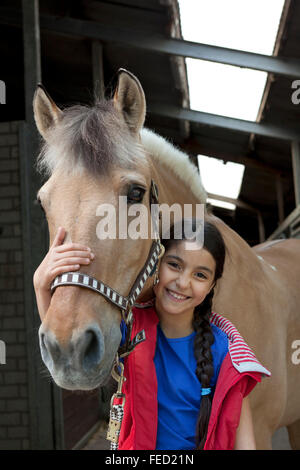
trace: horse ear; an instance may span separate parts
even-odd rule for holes
[[[58,107],[41,84],[39,83],[34,96],[33,103],[34,117],[38,129],[43,138],[47,141],[47,136],[49,129],[55,126],[62,117],[63,111],[60,109]]]
[[[113,99],[114,105],[122,114],[128,126],[132,133],[138,134],[144,123],[146,111],[146,102],[143,89],[138,79],[131,73],[124,69],[119,69],[118,84]]]

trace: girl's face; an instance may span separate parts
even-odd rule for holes
[[[181,241],[174,244],[165,254],[161,261],[159,273],[159,283],[153,288],[156,296],[156,306],[158,313],[175,314],[193,313],[194,309],[197,305],[201,304],[214,285],[214,280],[216,264],[214,259],[210,253],[204,248],[191,250],[186,248],[191,247],[191,243],[198,243]]]

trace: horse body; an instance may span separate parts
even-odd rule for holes
[[[118,132],[118,140],[122,149],[115,148],[114,152],[122,152],[122,162],[114,161],[101,172],[91,172],[85,165],[84,158],[79,162],[69,160],[65,166],[73,170],[67,174],[63,165],[53,165],[53,154],[46,155],[45,160],[51,161],[51,176],[39,192],[48,218],[51,241],[59,224],[65,227],[71,240],[88,244],[96,255],[94,262],[81,270],[106,283],[123,295],[127,295],[136,277],[146,260],[152,239],[100,240],[96,237],[97,207],[106,202],[118,208],[118,194],[130,194],[132,186],[140,185],[146,190],[143,202],[149,207],[146,197],[152,179],[158,184],[159,204],[179,204],[183,214],[185,204],[191,204],[194,211],[197,204],[205,202],[205,193],[195,167],[189,162],[188,157],[158,136],[142,128],[145,115],[144,95],[139,82],[129,73],[122,71],[113,101],[114,111],[107,111],[108,121],[103,118],[99,132],[103,140],[108,133],[105,148],[111,151],[112,145],[108,145],[110,132]],[[215,290],[213,309],[233,322],[263,365],[272,372],[272,377],[264,380],[251,393],[257,448],[271,448],[271,436],[278,427],[288,425],[292,447],[300,449],[300,404],[295,393],[300,384],[299,370],[291,359],[293,341],[300,339],[300,294],[298,285],[300,277],[300,240],[281,241],[271,245],[266,243],[252,248],[222,221],[214,216],[206,214],[216,224],[223,235],[227,250],[224,273]],[[88,389],[101,385],[108,379],[121,337],[119,325],[121,318],[120,311],[95,292],[75,286],[57,287],[53,295],[50,306],[40,328],[40,341],[43,359],[57,384],[70,389]],[[37,127],[51,148],[58,140],[56,130],[66,133],[70,131],[70,125],[64,116],[47,94],[38,89],[34,102]],[[139,300],[145,300],[152,297],[152,282],[148,279]],[[135,160],[125,159],[130,150],[140,156]],[[87,119],[81,115],[80,129],[88,125]],[[58,160],[64,158],[57,150]],[[72,121],[79,121],[79,113]]]
[[[223,233],[227,246],[231,247],[232,259],[225,267],[224,278],[220,285],[220,290],[217,294],[215,307],[216,311],[220,311],[236,325],[261,362],[272,372],[272,376],[256,387],[250,397],[252,402],[257,443],[260,448],[271,448],[271,437],[275,430],[282,426],[290,425],[300,413],[300,405],[296,392],[300,384],[300,375],[296,365],[291,362],[292,342],[300,335],[300,294],[296,284],[300,278],[300,269],[295,267],[299,262],[300,240],[288,240],[272,246],[267,251],[260,245],[252,248],[243,246],[238,239],[239,249],[236,244],[232,246],[225,233],[231,231],[226,228]],[[234,240],[234,236],[230,232],[230,239]]]
[[[279,418],[278,427],[283,426],[288,426],[289,433],[293,432],[297,428],[292,424],[299,419],[300,409],[300,404],[297,392],[300,386],[300,381],[299,366],[293,361],[292,356],[294,351],[293,344],[300,336],[300,313],[299,309],[300,301],[299,281],[300,277],[300,264],[299,260],[300,240],[294,239],[280,241],[275,244],[264,243],[253,248],[254,252],[263,258],[262,261],[266,272],[265,277],[269,279],[271,292],[271,303],[270,320],[273,324],[272,330],[276,339],[275,348],[273,344],[273,352],[274,356],[272,361],[273,373],[278,379],[277,385],[282,389],[283,384],[285,386],[281,396],[282,412]],[[297,449],[300,447],[300,440],[298,439]],[[271,379],[271,387],[275,385]]]
[[[237,234],[218,218],[209,216],[222,233],[227,249],[226,261],[223,275],[215,290],[213,309],[233,322],[263,365],[272,372],[272,376],[256,387],[250,396],[253,410],[255,431],[258,447],[262,449],[271,448],[271,437],[275,430],[282,426],[289,426],[295,422],[295,417],[300,417],[300,402],[296,393],[300,386],[299,366],[293,364],[291,357],[293,352],[292,343],[300,337],[300,292],[299,288],[300,270],[300,239],[280,240],[275,244],[264,243],[252,248]],[[172,175],[172,185],[166,177],[160,181],[159,192],[162,202],[170,205],[174,203],[174,196],[178,203],[185,198],[182,194],[176,194],[175,188],[183,188],[184,195],[188,193],[188,186],[181,178]],[[152,175],[162,174],[161,165],[157,161],[156,172]],[[145,299],[152,296],[151,291],[143,293]],[[189,202],[200,203],[190,196]],[[300,447],[300,440],[296,446]]]

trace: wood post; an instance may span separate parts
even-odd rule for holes
[[[284,203],[283,190],[281,177],[278,175],[276,178],[276,190],[278,209],[278,217],[279,223],[278,225],[282,223],[284,220]]]
[[[103,58],[103,48],[102,43],[96,40],[92,40],[92,65],[93,79],[94,97],[99,100],[103,99],[105,94],[104,81]]]
[[[291,145],[292,162],[293,168],[294,191],[295,193],[295,200],[296,208],[300,203],[300,152],[299,141],[293,141]]]
[[[32,102],[37,83],[41,82],[39,7],[38,0],[22,0],[23,18],[24,61],[25,83],[25,121],[20,126],[20,174],[23,254],[24,284],[24,303],[26,327],[27,362],[29,405],[30,449],[54,449],[63,447],[63,433],[61,429],[61,409],[60,390],[42,375],[43,366],[39,350],[38,335],[38,330],[40,323],[33,286],[33,275],[35,270],[48,250],[48,233],[47,224],[38,206],[35,202],[37,191],[41,185],[41,179],[35,170],[35,163],[39,149],[40,141],[34,120]]]

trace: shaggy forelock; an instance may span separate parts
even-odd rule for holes
[[[63,168],[68,171],[73,171],[79,168],[83,168],[91,172],[99,174],[107,174],[113,166],[131,169],[146,162],[146,158],[142,148],[132,136],[123,118],[114,107],[112,101],[102,101],[92,106],[77,105],[65,109],[62,118],[56,126],[51,129],[43,146],[37,161],[37,167],[40,172],[50,175],[57,168]]]

